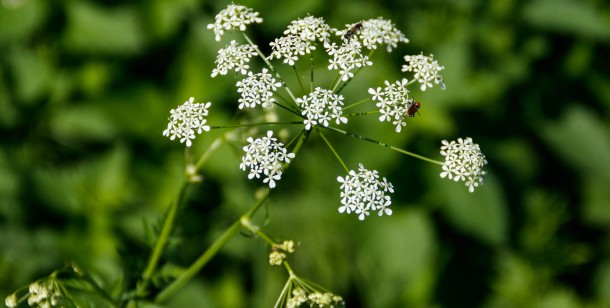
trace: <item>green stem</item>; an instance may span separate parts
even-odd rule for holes
[[[375,110],[373,111],[363,112],[359,112],[347,114],[345,115],[346,117],[361,116],[368,115],[372,114],[379,113],[379,110]]]
[[[138,294],[145,293],[152,276],[156,268],[165,246],[169,238],[176,216],[178,208],[183,199],[188,182],[184,182],[181,188],[177,198],[170,206],[169,211],[166,217],[161,231],[154,247],[147,266],[142,275],[142,282],[137,286]]]
[[[261,231],[259,227],[252,224],[251,221],[250,217],[249,217],[245,215],[241,217],[240,221],[242,226],[244,227],[261,238],[271,246],[278,244],[276,243],[270,239],[266,234]]]
[[[351,82],[351,80],[355,78],[364,67],[365,66],[360,66],[354,74],[354,76],[350,78],[344,83],[342,85],[335,93],[338,94]],[[374,53],[375,49],[372,49],[369,53],[368,58],[370,59]]]
[[[303,121],[293,121],[289,122],[267,122],[247,123],[233,125],[219,126],[212,126],[209,128],[214,129],[227,129],[245,127],[253,126],[274,125],[286,125],[299,124],[303,124]]]
[[[258,47],[256,44],[254,44],[247,34],[245,32],[241,32],[250,45],[254,47],[257,52],[262,60],[263,60],[268,67],[280,81],[282,85],[292,99],[296,102],[296,98],[295,97],[289,88],[288,88],[279,74],[275,69],[273,66]]]
[[[249,221],[250,217],[260,208],[269,195],[271,189],[267,188],[256,204],[245,214],[232,224],[200,257],[175,280],[159,293],[155,298],[155,303],[161,303],[167,300],[176,292],[196,275],[220,250],[239,230],[244,220],[245,221]],[[297,153],[311,132],[307,130],[305,133],[301,133],[301,137],[293,149],[293,153]],[[285,164],[282,170],[284,170],[291,164]]]
[[[310,92],[313,92],[314,90],[314,62],[313,53],[314,52],[310,53]]]
[[[303,118],[303,117],[298,110],[295,110],[285,106],[276,102],[273,103],[277,106],[278,106],[283,109],[287,110],[287,111],[296,115],[299,117]]]
[[[285,284],[279,297],[278,298],[274,307],[276,308],[279,307],[284,307],[288,297],[286,296],[291,296],[286,292],[290,291],[290,287],[292,282],[290,277]]]
[[[208,262],[239,230],[241,226],[237,220],[199,257],[196,261],[175,280],[158,294],[155,298],[155,303],[163,303],[185,284],[193,278]]]
[[[208,160],[211,155],[222,143],[222,142],[226,140],[226,135],[222,135],[224,136],[219,137],[215,140],[212,143],[200,157],[195,165],[196,172],[199,171]]]
[[[398,152],[407,155],[435,164],[441,165],[445,164],[443,162],[431,159],[411,152],[383,143],[373,139],[358,135],[333,127],[324,127],[323,128],[343,134],[352,137],[382,146]]]
[[[302,92],[305,93],[305,90],[301,81],[301,79],[299,75],[298,71],[296,67],[296,65],[292,65],[293,71],[294,69],[295,75],[296,77]]]
[[[337,73],[337,76],[336,74],[335,78],[331,84],[332,91],[334,91],[338,85],[341,79],[340,79],[341,77],[339,73]]]
[[[324,141],[337,159],[343,167],[347,173],[349,173],[349,169],[331,144],[322,132],[316,127],[316,129],[319,134]]]
[[[290,276],[289,280],[298,278],[289,264],[288,261],[284,261],[283,264],[288,272]]]
[[[361,104],[367,102],[371,100],[371,98],[367,98],[352,104],[344,107],[343,110],[345,110],[351,108],[352,108]]]

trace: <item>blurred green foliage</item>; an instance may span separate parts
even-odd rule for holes
[[[330,137],[352,169],[360,162],[384,175],[396,186],[392,216],[357,221],[353,216],[338,215],[339,193],[336,177],[344,172],[321,141],[315,138],[302,150],[257,220],[271,236],[301,243],[291,261],[298,273],[345,297],[349,307],[610,307],[610,4],[600,0],[468,1],[280,1],[239,3],[259,11],[266,22],[248,29],[264,51],[292,20],[309,14],[324,17],[333,27],[380,16],[393,20],[412,42],[386,57],[378,51],[373,67],[362,72],[343,94],[356,102],[368,94],[363,90],[399,78],[402,54],[432,53],[444,68],[446,89],[414,94],[422,103],[421,113],[399,135],[375,121],[350,121],[349,130],[437,159],[440,140],[471,136],[489,159],[487,183],[471,194],[462,185],[440,179],[438,167],[342,136]],[[183,146],[161,136],[170,110],[191,97],[214,103],[209,124],[228,124],[237,105],[233,77],[210,79],[217,49],[223,47],[205,27],[227,3],[192,0],[166,1],[81,1],[1,0],[0,13],[0,295],[5,296],[73,260],[116,296],[139,276],[163,214],[182,181]],[[191,190],[167,254],[165,271],[179,271],[190,263],[233,221],[253,204],[256,187],[238,168],[242,143],[221,146],[204,171],[205,183]],[[175,307],[269,307],[274,303],[287,277],[283,269],[268,266],[268,248],[259,240],[239,235],[168,305]],[[220,132],[214,131],[198,138],[192,152],[202,152]]]

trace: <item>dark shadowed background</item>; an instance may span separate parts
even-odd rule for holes
[[[471,136],[489,160],[487,182],[471,194],[464,185],[439,178],[440,167],[341,135],[328,134],[349,167],[355,170],[360,162],[394,183],[393,215],[358,221],[356,216],[340,215],[338,177],[346,172],[315,134],[301,151],[256,219],[274,239],[292,239],[301,244],[290,260],[297,273],[345,297],[348,307],[610,307],[610,5],[605,1],[536,0],[532,1],[287,1],[240,1],[260,13],[265,22],[247,29],[263,51],[269,51],[269,42],[280,36],[291,20],[309,15],[324,17],[336,29],[357,21],[382,16],[393,21],[411,41],[390,54],[380,49],[373,57],[374,64],[345,89],[346,105],[367,97],[366,89],[407,76],[399,71],[405,54],[432,53],[442,66],[447,90],[413,91],[422,105],[421,112],[397,135],[388,123],[379,123],[375,117],[350,119],[348,130],[439,160],[440,140]],[[170,111],[193,95],[197,101],[212,102],[210,125],[230,124],[238,103],[234,75],[210,78],[217,51],[239,35],[230,34],[219,43],[206,27],[228,2],[188,0],[168,1],[82,1],[0,0],[0,296],[5,296],[73,260],[110,289],[138,275],[154,236],[145,231],[158,224],[182,181],[183,145],[162,136]],[[188,204],[179,218],[166,260],[177,270],[192,263],[219,233],[249,208],[260,182],[249,181],[239,167],[242,143],[223,144],[203,170],[204,182],[189,191]],[[238,235],[167,305],[173,307],[268,307],[274,304],[288,275],[282,268],[268,266],[268,249],[261,240]],[[200,153],[223,131],[215,130],[196,139],[192,152]],[[123,273],[124,266],[132,269],[129,275]],[[251,64],[260,70],[261,61]]]

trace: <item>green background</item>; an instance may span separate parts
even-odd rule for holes
[[[348,130],[439,160],[440,140],[471,136],[489,160],[486,183],[471,194],[463,184],[439,178],[440,167],[341,135],[327,134],[351,170],[361,163],[394,183],[393,215],[358,221],[356,215],[339,215],[339,186],[335,178],[346,173],[316,134],[304,146],[255,220],[275,240],[291,239],[301,244],[290,260],[297,273],[345,297],[348,307],[610,307],[610,5],[604,1],[535,0],[531,1],[291,1],[241,1],[260,13],[265,22],[247,30],[263,50],[295,19],[311,15],[323,17],[333,28],[379,16],[392,20],[411,42],[389,54],[381,49],[373,55],[374,66],[363,71],[345,90],[346,105],[367,97],[366,89],[408,76],[400,72],[403,54],[431,53],[446,68],[442,73],[448,90],[413,91],[423,107],[398,135],[388,123],[379,123],[375,117],[350,119]],[[162,136],[170,111],[193,95],[200,102],[212,101],[210,125],[233,124],[237,101],[234,75],[210,78],[217,50],[240,36],[231,33],[218,42],[206,27],[228,2],[180,1],[80,1],[2,0],[0,7],[0,293],[2,297],[64,265],[64,261],[74,261],[116,295],[120,292],[120,281],[132,281],[145,261],[157,226],[182,181],[183,145]],[[238,140],[222,146],[202,171],[206,181],[190,190],[164,260],[173,265],[162,269],[171,273],[189,265],[226,227],[252,206],[260,182],[250,181],[238,167],[247,132],[241,132]],[[238,234],[167,306],[176,307],[269,307],[275,302],[288,275],[282,268],[268,266],[269,248],[260,240]],[[200,154],[222,130],[198,136],[191,152]],[[252,68],[261,69],[261,62],[253,59]]]

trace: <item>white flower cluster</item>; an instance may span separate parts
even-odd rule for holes
[[[329,61],[328,70],[338,70],[342,80],[346,81],[354,76],[353,70],[357,68],[361,68],[365,66],[372,66],[373,62],[369,60],[368,56],[362,54],[362,44],[356,40],[349,40],[340,45],[333,43],[325,42],[325,48],[329,56],[332,57]]]
[[[216,66],[213,70],[211,76],[214,77],[218,75],[226,75],[228,71],[234,69],[236,73],[247,74],[249,67],[248,63],[249,63],[251,57],[257,55],[256,48],[253,46],[248,44],[244,45],[237,45],[237,42],[233,39],[227,47],[218,51],[217,59],[215,60]]]
[[[295,153],[288,153],[283,144],[273,137],[273,131],[269,130],[266,137],[254,139],[252,137],[246,138],[249,144],[243,147],[245,154],[242,158],[242,162],[239,168],[244,171],[249,168],[250,170],[248,176],[249,179],[260,178],[261,174],[265,176],[263,182],[268,184],[270,188],[274,188],[276,185],[275,181],[279,181],[281,179],[283,163],[288,163],[295,157]]]
[[[414,102],[414,100],[409,98],[409,91],[407,88],[408,80],[403,78],[403,79],[392,84],[390,84],[387,80],[384,82],[387,87],[383,88],[379,87],[376,89],[371,88],[367,91],[372,95],[373,100],[377,101],[376,106],[379,107],[381,115],[378,119],[382,122],[386,121],[388,122],[392,121],[392,125],[396,125],[395,131],[400,132],[403,126],[406,126],[406,114],[409,108]]]
[[[310,15],[305,18],[294,20],[283,33],[285,36],[278,38],[271,42],[272,52],[268,59],[284,59],[282,62],[293,66],[300,56],[310,53],[317,48],[314,44],[316,41],[327,42],[331,35],[336,30],[327,25],[323,18],[317,18]]]
[[[274,39],[276,41],[269,43],[272,48],[272,52],[268,59],[272,60],[273,58],[280,59],[284,58],[283,63],[293,66],[300,56],[311,53],[311,51],[316,49],[315,45],[311,41],[303,39],[297,35],[289,35]]]
[[[215,17],[215,23],[207,25],[207,29],[213,29],[216,41],[219,41],[224,31],[238,29],[241,31],[245,31],[248,24],[255,23],[262,23],[263,19],[258,17],[259,13],[254,11],[250,8],[241,5],[229,4],[227,8],[222,10]]]
[[[285,260],[287,256],[286,253],[293,253],[295,250],[295,245],[293,241],[285,241],[281,244],[273,244],[272,247],[272,251],[269,256],[269,261],[270,265],[281,265],[284,260]]]
[[[57,286],[55,281],[51,280],[46,281],[41,283],[35,282],[29,285],[29,289],[28,306],[42,307],[61,306],[62,302],[62,296]]]
[[[441,177],[451,179],[455,181],[464,181],[470,192],[473,192],[475,187],[482,185],[486,172],[482,169],[487,162],[478,144],[474,144],[471,138],[469,137],[464,139],[460,138],[455,141],[449,142],[443,139],[440,153],[445,157],[445,162],[442,167]]]
[[[298,287],[292,290],[292,296],[287,300],[286,305],[287,308],[294,308],[301,307],[302,304],[309,302],[309,307],[339,307],[345,304],[344,303],[342,297],[333,294],[328,292],[324,293],[312,290],[314,292],[309,293],[303,288]]]
[[[317,18],[313,16],[307,16],[307,17],[299,19],[292,21],[288,28],[284,31],[283,35],[295,35],[300,37],[301,39],[309,41],[317,41],[323,42],[328,41],[332,33],[337,31],[333,28],[326,24],[323,18]]]
[[[363,21],[361,29],[356,33],[357,37],[361,40],[363,45],[369,49],[376,49],[379,44],[386,44],[387,51],[391,52],[393,48],[396,48],[398,43],[408,43],[409,41],[402,32],[398,30],[392,22],[379,17],[380,18]],[[337,32],[336,34],[341,36],[345,35],[353,25],[348,25],[347,29]]]
[[[18,303],[17,295],[13,293],[5,298],[5,303],[6,307],[10,308],[17,307]]]
[[[370,171],[364,168],[362,164],[359,164],[358,174],[355,170],[350,170],[347,176],[336,178],[341,184],[340,188],[343,190],[340,195],[342,199],[340,203],[344,204],[339,208],[339,212],[349,214],[352,212],[359,215],[359,219],[364,220],[370,214],[369,211],[378,211],[378,215],[381,216],[384,214],[391,215],[392,211],[389,207],[391,204],[391,198],[388,194],[394,192],[392,184],[387,181],[385,177],[380,180],[377,170]]]
[[[282,85],[270,74],[269,74],[267,69],[262,69],[261,73],[254,74],[251,72],[248,73],[248,77],[236,83],[238,93],[241,93],[241,96],[238,100],[239,104],[238,109],[248,108],[255,108],[259,103],[263,107],[272,107],[275,100],[273,97],[273,92]]]
[[[415,72],[414,77],[421,84],[420,89],[423,91],[433,86],[432,81],[440,86],[441,90],[445,90],[445,85],[442,78],[438,73],[444,69],[444,67],[439,65],[437,61],[433,59],[433,55],[427,56],[421,55],[408,55],[404,57],[405,61],[409,64],[402,65],[402,72]]]
[[[195,139],[195,132],[200,134],[204,131],[209,131],[210,127],[206,124],[207,120],[205,118],[208,114],[208,109],[211,105],[211,102],[203,103],[197,103],[193,104],[194,98],[190,97],[188,101],[187,101],[176,109],[171,109],[170,114],[169,122],[166,130],[163,131],[163,135],[169,137],[171,141],[178,137],[181,143],[186,142],[186,146],[189,147],[192,145],[191,139]]]
[[[301,98],[296,99],[297,104],[302,108],[302,115],[305,116],[304,122],[306,130],[310,130],[312,126],[320,124],[326,127],[329,125],[329,121],[335,119],[335,124],[347,123],[348,119],[343,116],[342,108],[343,104],[343,96],[332,93],[332,91],[318,87],[311,93]]]

